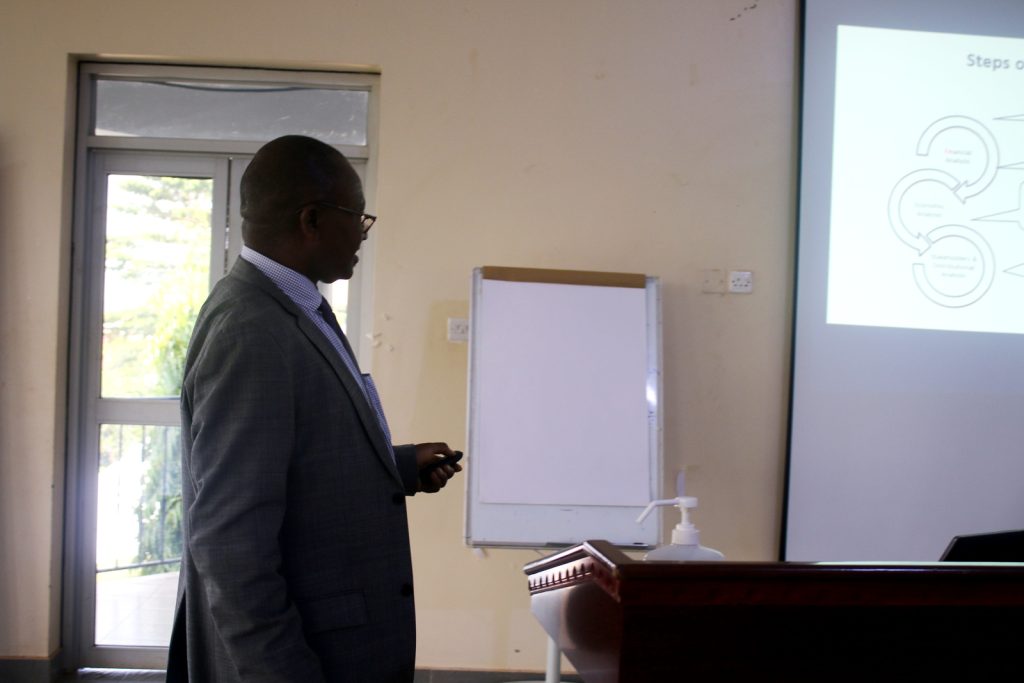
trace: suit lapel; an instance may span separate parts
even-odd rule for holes
[[[296,304],[257,268],[240,257],[228,277],[235,277],[247,283],[258,287],[274,299],[294,318],[299,329],[307,339],[326,360],[348,394],[355,408],[358,417],[370,439],[377,456],[398,482],[402,483],[397,467],[390,453],[381,425],[362,388],[357,384],[357,380],[347,368],[335,349],[324,335]],[[341,340],[347,351],[355,358],[346,338],[343,334]]]
[[[385,442],[385,437],[378,418],[368,401],[363,389],[357,384],[357,380],[347,368],[334,348],[319,329],[299,310],[296,318],[299,328],[307,338],[327,361],[351,398],[359,418],[367,432],[378,456],[389,469],[399,482],[401,482],[398,471]],[[342,336],[342,341],[349,350],[347,342]]]

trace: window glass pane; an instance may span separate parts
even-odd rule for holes
[[[243,85],[177,81],[158,82],[100,79],[96,81],[96,104],[94,133],[98,135],[215,140],[265,141],[286,134],[302,134],[312,136],[333,145],[367,145],[367,125],[368,91],[292,86]]]
[[[179,394],[185,351],[197,312],[208,292],[209,282],[213,180],[164,176],[108,175],[104,271],[101,386],[102,397],[175,397]]]
[[[329,285],[329,297],[332,308],[339,322],[340,327],[348,334],[348,328],[347,324],[348,318],[347,314],[348,302],[349,281],[345,280],[338,280]],[[357,340],[348,339],[353,346],[357,346]]]
[[[97,506],[96,580],[96,644],[166,646],[169,641],[182,543],[181,518],[180,427],[105,424],[101,426]]]

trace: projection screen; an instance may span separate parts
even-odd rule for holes
[[[782,559],[820,561],[934,561],[954,535],[1024,529],[1024,2],[923,0],[808,0],[804,3],[799,220],[790,433]]]

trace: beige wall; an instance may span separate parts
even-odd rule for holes
[[[319,0],[263,1],[5,0],[0,19],[0,656],[46,657],[60,646],[65,365],[69,290],[68,85],[69,55],[136,55],[189,62],[311,66],[368,65],[382,72],[377,208],[380,214],[373,321],[383,340],[372,363],[398,440],[448,439],[456,448],[465,446],[466,347],[444,341],[445,318],[468,313],[470,269],[483,264],[643,272],[663,279],[667,477],[685,467],[705,541],[733,559],[774,559],[777,547],[784,457],[794,213],[796,0],[554,0]],[[538,555],[528,551],[489,551],[481,558],[462,545],[463,495],[457,490],[413,500],[411,511],[420,621],[420,665],[445,668],[542,669],[545,639],[531,617],[521,566]],[[753,296],[701,295],[701,270],[739,267],[756,273]]]

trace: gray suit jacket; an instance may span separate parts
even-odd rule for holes
[[[294,303],[254,266],[239,258],[229,275],[216,285],[199,314],[188,351],[181,399],[184,532],[185,538],[174,632],[170,648],[167,680],[198,683],[315,682],[406,683],[414,678],[415,622],[405,496],[415,493],[417,473],[413,446],[395,446],[398,468],[388,454],[384,435],[371,406],[329,342]]]

